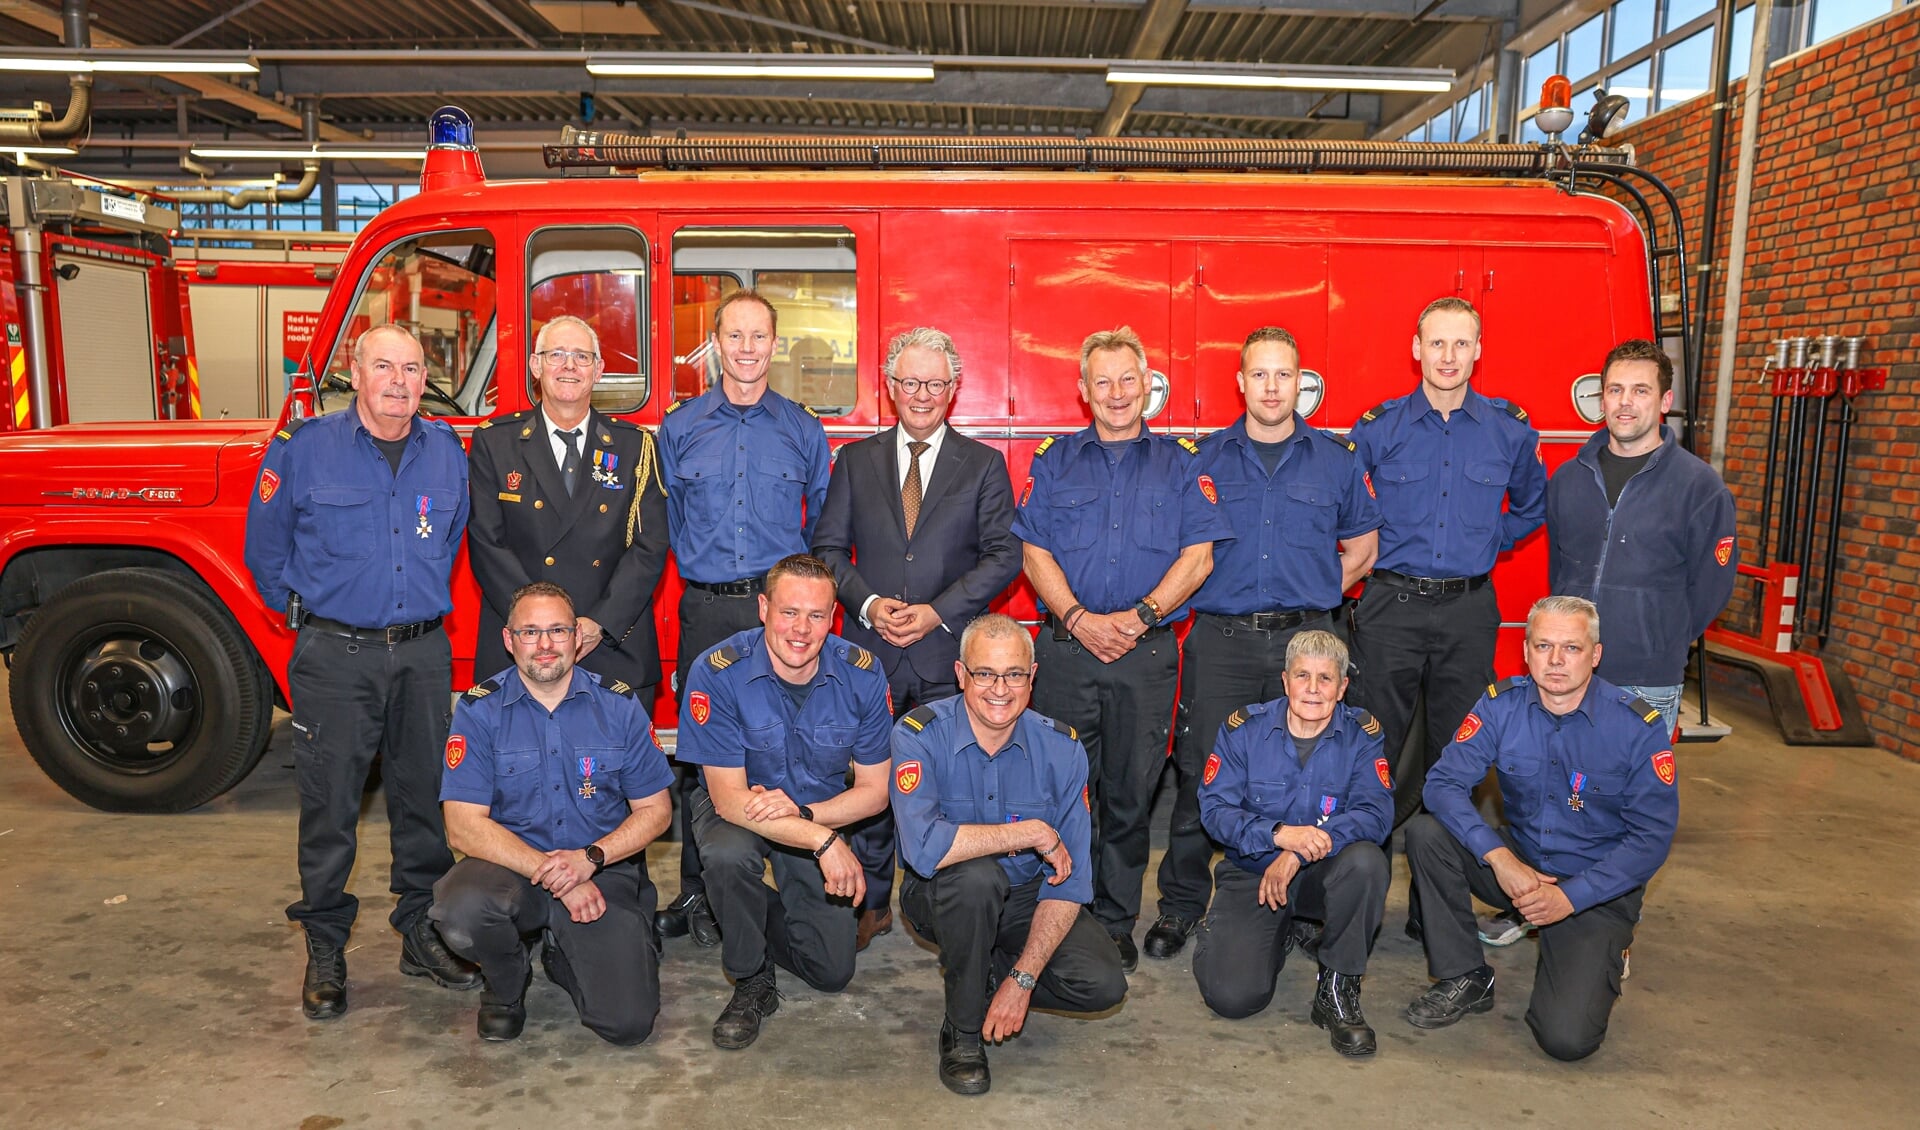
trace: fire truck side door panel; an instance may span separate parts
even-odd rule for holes
[[[253,418],[266,415],[262,410],[265,356],[261,330],[261,287],[198,283],[189,287],[193,316],[201,332],[196,343],[203,418]]]
[[[79,268],[71,277],[56,275],[59,328],[66,393],[65,423],[122,420],[152,420],[158,418],[151,311],[147,272],[144,268],[85,257],[55,255],[55,265]]]
[[[1245,408],[1237,382],[1241,347],[1248,333],[1264,325],[1287,329],[1300,344],[1300,367],[1328,375],[1328,248],[1323,244],[1243,241],[1198,244],[1196,250],[1195,320],[1198,421],[1204,432],[1230,424]],[[1311,424],[1324,427],[1330,420],[1324,407],[1308,419]],[[1345,427],[1349,418],[1333,421]]]
[[[1387,399],[1409,393],[1419,382],[1419,368],[1411,353],[1418,313],[1432,300],[1461,293],[1462,249],[1448,244],[1386,243],[1338,243],[1330,247],[1326,366],[1327,390],[1318,419],[1333,428],[1348,429],[1361,413]]]
[[[1008,342],[998,315],[1006,269],[1003,238],[1009,215],[1000,211],[883,212],[880,221],[887,257],[881,284],[878,353],[881,360],[894,336],[918,326],[933,326],[951,335],[962,362],[962,381],[949,418],[958,426],[1000,424],[1009,421]],[[877,427],[892,425],[895,417],[882,379]],[[983,441],[1005,447],[1004,441],[981,435]]]

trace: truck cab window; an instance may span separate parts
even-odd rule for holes
[[[719,377],[720,367],[710,340],[713,310],[727,294],[741,287],[753,287],[769,299],[778,313],[777,339],[769,373],[770,388],[827,416],[845,415],[855,407],[858,391],[856,349],[858,338],[854,234],[841,227],[799,227],[791,228],[684,228],[674,234],[673,391],[677,399],[701,394]]]
[[[646,403],[649,393],[646,340],[647,319],[643,315],[642,298],[646,294],[648,245],[642,234],[629,228],[543,228],[528,242],[528,341],[530,350],[543,326],[557,316],[570,315],[586,321],[598,335],[604,370],[591,398],[595,409],[611,414],[634,412]],[[530,367],[527,371],[529,401],[538,401]]]
[[[359,335],[375,325],[398,324],[412,331],[422,344],[429,376],[420,409],[431,416],[484,416],[494,404],[496,310],[494,241],[483,231],[433,232],[405,240],[386,250],[362,280],[352,313],[325,369],[320,410],[325,413],[341,410],[351,402],[351,348]]]

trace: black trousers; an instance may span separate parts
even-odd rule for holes
[[[691,664],[706,651],[738,632],[761,626],[757,595],[725,596],[688,586],[684,589],[678,605],[679,634],[676,652],[676,696],[682,719],[685,715],[687,676]],[[699,784],[698,767],[675,762],[675,792],[681,820],[680,893],[703,893],[703,872],[697,840],[692,829],[692,796]]]
[[[1453,596],[1422,596],[1376,578],[1369,581],[1354,612],[1354,629],[1358,671],[1347,700],[1370,711],[1382,725],[1385,754],[1395,765],[1395,785],[1418,796],[1425,777],[1467,714],[1492,681],[1500,615],[1492,584]],[[1426,731],[1423,761],[1416,767],[1397,764],[1422,690],[1426,697]]]
[[[1540,1047],[1555,1059],[1576,1060],[1592,1054],[1604,1040],[1611,1010],[1619,995],[1624,951],[1631,945],[1644,894],[1644,886],[1540,929],[1535,981],[1526,1019]],[[1514,908],[1491,869],[1483,864],[1432,815],[1420,815],[1406,824],[1405,835],[1414,883],[1425,907],[1423,928],[1430,975],[1445,979],[1470,972],[1484,963],[1470,896],[1504,911]],[[1509,836],[1503,832],[1508,847],[1521,855]]]
[[[1213,844],[1201,823],[1198,790],[1203,768],[1222,724],[1235,709],[1283,696],[1286,648],[1294,636],[1305,630],[1332,630],[1331,616],[1323,615],[1281,631],[1263,631],[1233,626],[1220,617],[1198,613],[1185,643],[1174,732],[1174,757],[1177,779],[1176,798],[1170,821],[1168,846],[1158,870],[1159,913],[1192,921],[1205,915],[1212,892]]]
[[[1039,670],[1031,704],[1037,712],[1075,727],[1089,758],[1088,782],[1092,811],[1093,915],[1111,935],[1130,933],[1139,914],[1150,847],[1150,817],[1153,792],[1166,761],[1174,701],[1178,687],[1179,647],[1171,631],[1156,631],[1111,665],[1102,662],[1075,641],[1059,642],[1043,627],[1035,646]]]
[[[867,886],[862,909],[883,910],[889,907],[896,868],[896,832],[890,805],[876,815],[849,826],[845,831],[849,846],[864,868]],[[889,680],[895,719],[918,706],[958,694],[960,688],[953,682],[932,683],[922,680],[905,662]]]
[[[303,897],[285,912],[319,942],[344,947],[357,915],[358,900],[344,890],[355,861],[361,800],[374,756],[381,756],[391,842],[390,888],[399,898],[389,921],[403,931],[431,906],[433,885],[453,864],[439,804],[442,758],[450,723],[452,671],[448,638],[442,629],[395,645],[352,640],[309,626],[300,630],[287,673],[293,704],[294,751],[300,800],[298,861]]]
[[[704,787],[696,789],[693,800],[694,828],[705,867],[705,888],[721,931],[723,969],[735,981],[750,977],[764,968],[768,957],[819,991],[840,992],[851,980],[855,966],[856,916],[849,901],[827,895],[820,865],[808,853],[769,841],[719,817]],[[763,878],[770,859],[776,888]]]
[[[944,976],[946,1018],[960,1031],[973,1034],[982,1030],[993,984],[1007,975],[1025,948],[1044,878],[1014,886],[993,857],[981,857],[943,868],[930,880],[908,872],[903,879],[901,909],[917,933],[939,947]],[[1121,1003],[1127,988],[1117,949],[1097,922],[1083,906],[1071,928],[1039,975],[1031,1001],[1033,1007],[1073,1013],[1100,1013]]]
[[[1259,876],[1225,859],[1218,864],[1214,900],[1198,933],[1193,969],[1203,1000],[1216,1014],[1237,1020],[1265,1009],[1275,993],[1275,982],[1291,944],[1292,923],[1296,916],[1325,923],[1317,961],[1327,971],[1354,976],[1364,975],[1372,943],[1382,921],[1389,874],[1384,851],[1373,843],[1351,843],[1334,856],[1303,867],[1288,886],[1288,903],[1277,911],[1258,904]]]
[[[530,968],[528,940],[550,929],[557,953],[552,973],[571,998],[583,1025],[608,1042],[623,1046],[643,1043],[652,1032],[660,1007],[658,954],[651,924],[658,902],[642,856],[612,864],[593,879],[606,901],[606,913],[591,923],[576,923],[560,901],[508,868],[469,856],[458,863],[436,885],[432,916],[450,949],[480,966],[486,980],[485,1000],[502,1004],[519,999]]]

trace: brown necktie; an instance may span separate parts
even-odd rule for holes
[[[902,489],[902,502],[907,538],[912,536],[918,519],[923,497],[923,485],[920,467],[920,456],[930,445],[923,441],[911,441],[908,445],[910,464]]]

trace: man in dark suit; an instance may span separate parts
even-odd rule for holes
[[[578,666],[629,686],[649,708],[661,673],[653,603],[668,547],[666,496],[652,434],[639,426],[603,415],[591,407],[592,390],[604,371],[597,334],[585,321],[567,314],[549,321],[540,331],[530,362],[541,407],[488,420],[475,429],[470,452],[471,519],[468,530],[469,559],[483,596],[475,661],[476,681],[514,665],[501,640],[514,591],[534,581],[553,581],[575,597],[578,615]]]
[[[960,631],[1020,574],[1022,545],[1012,534],[1013,498],[1004,455],[955,431],[944,422],[957,392],[961,363],[950,336],[924,326],[901,334],[891,342],[885,369],[899,424],[839,450],[812,545],[815,554],[834,566],[844,617],[843,636],[880,656],[887,672],[895,718],[919,705],[959,693],[954,674]],[[851,844],[867,872],[867,891],[858,926],[857,949],[891,929],[890,897],[895,866],[895,837],[891,812],[884,811],[854,831]]]

